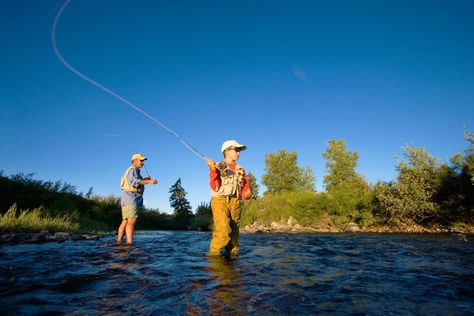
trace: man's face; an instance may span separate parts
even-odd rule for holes
[[[133,165],[135,168],[139,168],[143,167],[145,161],[144,160],[136,159],[134,160],[133,161]]]

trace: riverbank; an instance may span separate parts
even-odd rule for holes
[[[355,223],[349,223],[343,226],[335,224],[330,217],[324,217],[309,226],[300,225],[293,217],[290,217],[287,222],[273,222],[269,225],[260,223],[257,221],[250,225],[246,225],[240,229],[240,233],[331,233],[350,232],[373,233],[421,233],[432,234],[459,233],[463,234],[474,235],[474,225],[467,223],[458,223],[452,226],[432,225],[428,226],[424,226],[413,223],[408,224],[402,223],[395,225],[382,225],[360,226]]]
[[[52,233],[48,231],[42,231],[40,232],[30,232],[26,233],[18,232],[14,232],[4,233],[0,234],[0,245],[11,245],[27,243],[36,243],[53,242],[60,243],[68,241],[91,240],[97,240],[103,237],[108,236],[115,235],[115,232],[102,232],[87,234],[82,234],[66,232],[56,232]]]
[[[265,225],[257,222],[240,228],[241,234],[270,233],[293,233],[297,234],[304,233],[342,233],[346,232],[359,233],[374,233],[427,234],[453,234],[474,235],[474,225],[465,223],[459,223],[454,226],[445,227],[438,225],[433,225],[428,227],[415,224],[383,225],[374,225],[366,227],[361,227],[355,223],[349,223],[342,227],[334,223],[330,217],[325,217],[309,226],[302,226],[291,216],[287,222],[273,222],[269,225]],[[38,232],[6,232],[0,233],[0,246],[21,244],[53,242],[60,243],[68,241],[97,240],[109,236],[115,236],[117,231],[103,231],[87,233],[65,232],[52,232],[46,230]],[[145,231],[138,231],[134,233],[139,235],[148,233]]]

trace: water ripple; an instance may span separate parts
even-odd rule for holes
[[[368,234],[258,234],[241,236],[241,254],[237,259],[212,258],[205,256],[211,236],[207,233],[187,232],[157,232],[136,236],[136,243],[133,247],[116,246],[112,237],[101,240],[19,245],[0,248],[0,314],[5,315],[30,314],[104,314],[169,315],[235,314],[239,315],[260,314],[291,314],[306,315],[323,314],[378,315],[472,315],[474,296],[474,250],[472,238],[462,239],[455,236]]]

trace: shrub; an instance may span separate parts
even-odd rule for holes
[[[242,226],[251,224],[257,221],[268,226],[272,222],[286,222],[291,216],[302,225],[308,225],[318,219],[322,214],[322,210],[319,201],[321,195],[313,191],[284,191],[277,193],[266,193],[261,199],[248,201],[243,202],[243,211],[241,221]]]

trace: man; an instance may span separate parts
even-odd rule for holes
[[[137,153],[132,156],[132,164],[125,172],[121,180],[121,184],[122,194],[121,198],[122,216],[122,222],[119,227],[117,243],[121,244],[123,239],[124,233],[126,234],[127,244],[133,244],[133,236],[134,226],[138,217],[138,213],[143,206],[143,199],[144,185],[149,184],[153,185],[157,183],[157,180],[150,177],[142,178],[139,170],[144,166],[144,162],[148,159],[142,155]]]
[[[240,152],[245,150],[247,146],[240,144],[234,140],[228,140],[222,144],[221,151],[224,156],[224,160],[216,164],[212,159],[206,158],[207,163],[210,169],[210,185],[212,193],[211,207],[213,216],[214,226],[213,236],[210,245],[209,255],[238,255],[239,251],[239,246],[238,242],[241,211],[240,200],[247,200],[251,198],[250,186],[244,169],[236,163],[240,156]]]

